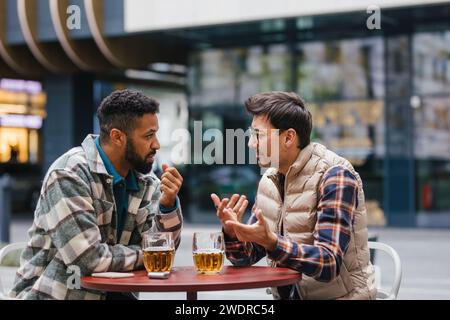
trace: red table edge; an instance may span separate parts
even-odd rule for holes
[[[83,288],[101,291],[123,292],[190,292],[213,291],[244,290],[248,289],[263,288],[278,286],[283,286],[293,284],[301,280],[302,277],[300,273],[291,273],[287,279],[277,280],[268,280],[261,282],[253,283],[255,282],[239,283],[240,284],[232,283],[220,283],[220,289],[213,289],[219,285],[215,283],[195,284],[195,289],[192,291],[192,283],[169,286],[166,284],[160,286],[152,284],[152,291],[148,291],[148,284],[140,286],[139,284],[135,284],[132,288],[129,289],[121,283],[115,284],[108,284],[108,289],[103,288],[102,280],[109,281],[109,278],[102,279],[89,276],[81,278],[81,285]],[[290,271],[294,271],[286,268],[277,268],[280,269],[285,269]],[[239,268],[237,267],[225,266],[229,268]],[[253,266],[252,268],[261,268],[258,266]],[[95,280],[95,283],[89,282],[91,280]],[[270,268],[272,267],[260,267],[262,268]],[[238,267],[240,268],[246,268],[246,267]],[[143,272],[140,270],[136,272]],[[182,266],[177,268],[183,268]]]

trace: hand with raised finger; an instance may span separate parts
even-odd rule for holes
[[[248,201],[245,196],[239,196],[238,194],[234,194],[231,199],[225,198],[221,200],[215,193],[211,194],[211,198],[215,206],[217,215],[223,226],[225,234],[226,233],[231,237],[235,238],[234,230],[226,225],[226,221],[240,221],[245,210],[248,204]]]
[[[175,206],[176,198],[179,191],[183,183],[183,179],[181,175],[177,170],[177,169],[173,167],[169,167],[166,163],[162,165],[163,173],[161,177],[160,189],[161,191],[160,204],[167,208],[171,208]]]
[[[227,209],[231,209],[235,214],[235,217],[237,222],[241,222],[242,220],[242,218],[249,203],[245,195],[241,195],[243,196],[240,196],[238,201],[233,205],[231,201],[230,202],[228,206],[227,204]]]

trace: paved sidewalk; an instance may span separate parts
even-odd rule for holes
[[[403,278],[398,299],[450,299],[450,275],[448,266],[450,265],[450,229],[403,229],[381,228],[379,229],[370,229],[370,232],[378,234],[378,240],[388,244],[395,248],[399,254],[403,264]],[[220,225],[212,225],[186,224],[182,234],[182,241],[175,258],[174,266],[192,265],[192,257],[191,253],[192,235],[193,231],[220,231]],[[228,299],[233,300],[273,299],[267,294],[265,289],[209,292],[199,292],[198,299],[224,300]],[[27,231],[31,224],[31,219],[18,219],[13,222],[11,233],[13,242],[27,240]],[[392,279],[392,273],[393,267],[388,257],[383,254],[377,254],[376,263],[382,269],[382,286],[387,287]],[[145,293],[140,296],[144,299],[179,300],[185,300],[185,293]],[[11,286],[14,276],[14,270],[0,267],[0,275],[7,289]],[[264,259],[257,264],[265,265]]]

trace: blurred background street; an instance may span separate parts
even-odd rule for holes
[[[399,252],[403,265],[403,280],[398,299],[450,299],[450,76],[450,0],[317,0],[313,1],[271,0],[84,0],[38,1],[0,0],[0,244],[27,240],[26,230],[30,227],[44,176],[51,164],[61,155],[82,142],[86,135],[100,132],[96,111],[102,100],[113,91],[126,88],[140,90],[160,102],[158,139],[161,145],[155,161],[154,172],[160,175],[162,163],[176,166],[185,179],[179,195],[186,225],[174,265],[191,265],[191,235],[197,229],[218,230],[209,195],[213,192],[223,197],[236,193],[245,194],[253,203],[261,174],[258,166],[250,163],[251,154],[247,150],[248,137],[239,142],[233,136],[225,141],[227,129],[246,131],[252,119],[244,110],[244,101],[254,93],[270,91],[294,91],[303,98],[313,117],[311,141],[320,143],[350,161],[363,180],[370,232]],[[239,292],[200,293],[200,299],[270,299],[264,289]],[[393,271],[388,258],[380,254],[375,257],[382,270],[382,284],[388,287]],[[0,277],[9,287],[15,270],[0,266]],[[183,299],[184,294],[143,294],[142,298]],[[212,151],[216,132],[225,140]],[[188,139],[176,140],[178,129],[188,134]]]

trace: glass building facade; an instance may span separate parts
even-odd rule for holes
[[[413,36],[412,50],[413,60],[413,84],[416,97],[414,112],[414,155],[416,163],[416,204],[418,212],[434,216],[444,213],[448,213],[450,206],[450,201],[448,195],[450,191],[450,31],[446,30],[441,31],[419,32]]]
[[[19,103],[14,105],[14,112],[10,115],[4,93],[0,91],[0,162],[4,172],[11,173],[11,165],[36,166],[42,175],[53,161],[71,147],[79,145],[87,133],[98,132],[94,113],[102,98],[115,89],[128,87],[141,90],[161,101],[160,162],[176,161],[185,178],[182,201],[187,220],[200,223],[218,222],[209,196],[212,191],[224,196],[237,192],[254,199],[260,175],[259,167],[247,164],[251,154],[246,154],[247,161],[221,164],[213,164],[216,155],[226,158],[232,152],[237,161],[237,144],[230,150],[225,147],[210,154],[205,152],[214,138],[206,130],[248,129],[252,118],[244,111],[244,101],[255,93],[276,90],[294,91],[303,97],[313,116],[314,126],[311,138],[350,160],[363,179],[370,225],[450,227],[450,117],[450,1],[433,0],[415,1],[386,1],[381,6],[379,28],[369,28],[368,0],[348,1],[349,8],[329,1],[286,1],[265,6],[257,1],[247,1],[238,8],[224,2],[219,16],[210,15],[210,6],[195,7],[190,0],[183,1],[184,10],[172,10],[164,5],[157,8],[165,14],[155,14],[152,19],[138,13],[153,9],[154,1],[108,0],[97,0],[99,6],[85,6],[82,0],[73,1],[81,10],[81,28],[62,35],[56,32],[55,25],[65,26],[66,18],[63,3],[43,1],[24,3],[25,15],[19,16],[18,1],[0,0],[1,34],[0,77],[38,79],[46,92],[43,129],[36,128],[35,114],[21,113]],[[172,152],[176,129],[188,129],[193,139],[181,142],[189,152],[177,155]],[[36,25],[37,32],[25,42],[25,18]],[[196,121],[202,121],[200,145],[195,146]],[[28,106],[36,98],[24,97]],[[199,153],[204,163],[194,163]],[[92,27],[103,31],[91,33]]]
[[[447,196],[450,191],[450,117],[450,32],[447,24],[415,21],[415,11],[398,11],[391,15],[397,22],[408,21],[402,30],[389,25],[382,31],[352,31],[352,23],[357,23],[359,17],[350,16],[349,23],[342,23],[340,32],[333,32],[331,26],[339,19],[335,16],[289,20],[269,21],[274,32],[270,38],[260,36],[252,39],[231,36],[198,48],[191,53],[189,62],[188,91],[191,122],[200,120],[212,129],[241,128],[245,130],[252,120],[243,107],[245,99],[256,93],[275,90],[294,91],[304,98],[313,116],[312,141],[321,143],[350,161],[362,177],[371,225],[423,226],[450,226],[450,203]],[[260,177],[257,169],[251,166],[194,165],[188,170],[194,176],[189,180],[193,206],[190,211],[195,221],[206,221],[210,215],[209,193],[218,192],[225,196],[238,191],[253,197]]]
[[[229,128],[241,128],[245,130],[252,120],[243,110],[244,101],[250,96],[259,92],[279,90],[297,92],[304,98],[313,116],[314,127],[311,140],[321,143],[350,160],[361,175],[365,183],[365,190],[369,206],[374,210],[381,210],[383,198],[383,160],[385,156],[384,133],[384,62],[383,39],[378,37],[333,41],[313,41],[297,44],[293,47],[283,44],[256,45],[247,47],[219,48],[200,50],[192,55],[189,77],[190,105],[192,120],[201,120],[212,128],[217,128],[222,131]],[[257,168],[248,166],[220,165],[215,168],[208,165],[201,166],[195,165],[189,170],[196,172],[192,180],[192,203],[202,203],[201,199],[208,198],[209,192],[217,192],[226,195],[235,192],[241,192],[254,197],[259,176]],[[205,203],[205,207],[190,210],[197,213],[206,212],[197,219],[204,221],[207,215],[209,203]]]

